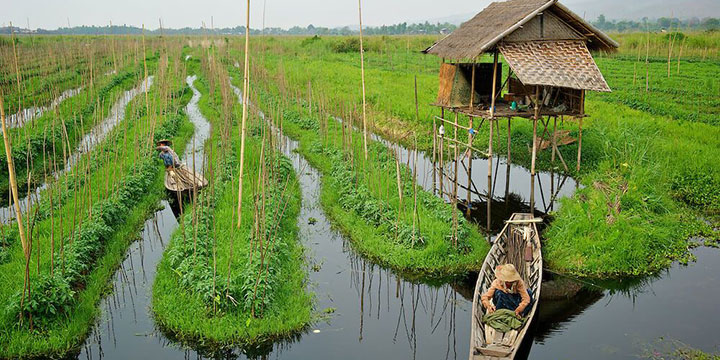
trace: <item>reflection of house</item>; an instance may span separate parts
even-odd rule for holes
[[[590,51],[612,52],[619,46],[616,42],[555,0],[509,0],[493,3],[450,34],[429,47],[424,52],[442,57],[443,61],[439,73],[439,88],[437,100],[434,105],[442,109],[441,123],[457,125],[457,114],[466,115],[469,119],[467,128],[471,135],[467,145],[469,153],[472,149],[472,119],[480,118],[492,125],[497,118],[508,118],[508,128],[512,117],[533,119],[534,124],[533,158],[531,172],[534,180],[534,164],[539,140],[537,136],[538,119],[547,128],[550,121],[562,116],[584,117],[585,90],[608,92],[610,89],[591,56]],[[445,119],[445,110],[455,113],[455,122]],[[484,54],[493,54],[492,62],[479,62]],[[558,142],[552,137],[553,160]],[[492,146],[488,154],[492,157]],[[578,147],[578,169],[580,156]],[[565,138],[565,143],[573,141]],[[459,144],[456,138],[453,144]]]

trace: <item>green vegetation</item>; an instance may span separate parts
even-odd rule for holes
[[[189,94],[174,79],[178,75],[168,70],[168,57],[160,56],[156,84],[148,95],[147,104],[144,96],[139,96],[128,105],[127,118],[121,121],[96,148],[82,156],[72,171],[63,174],[40,193],[42,199],[37,211],[30,212],[28,221],[30,250],[30,261],[26,263],[16,224],[12,222],[1,227],[7,260],[0,267],[0,346],[7,357],[61,356],[78,347],[89,331],[97,314],[97,305],[108,288],[108,284],[131,242],[136,239],[138,231],[163,194],[163,172],[151,150],[151,137],[173,137],[181,150],[193,130],[180,108],[189,100]],[[29,272],[30,292],[22,296],[26,265]],[[151,109],[137,116],[138,108]]]
[[[479,269],[489,247],[477,228],[468,223],[458,211],[458,233],[453,235],[453,213],[450,206],[434,195],[417,187],[417,213],[414,200],[415,186],[412,180],[411,170],[403,166],[400,175],[400,184],[397,183],[397,166],[395,157],[385,145],[374,141],[369,144],[368,161],[364,160],[362,133],[343,126],[328,113],[319,113],[320,105],[311,110],[309,103],[301,99],[291,100],[290,96],[281,93],[282,85],[269,81],[263,84],[268,88],[259,94],[259,101],[267,114],[279,113],[284,133],[299,141],[299,152],[323,174],[321,202],[326,212],[338,227],[350,237],[355,250],[379,263],[400,271],[412,277],[433,278],[448,277]],[[348,117],[347,121],[357,124],[357,117]],[[256,74],[254,78],[266,79],[266,75]],[[402,200],[398,194],[398,187],[402,188]]]
[[[48,168],[52,161],[60,167],[65,167],[61,160],[64,155],[73,152],[85,134],[108,115],[112,107],[123,92],[139,85],[144,77],[143,64],[130,65],[117,74],[97,81],[95,90],[84,91],[79,95],[62,102],[55,111],[49,111],[26,126],[19,128],[14,128],[9,131],[13,145],[13,160],[17,177],[19,194],[25,194],[28,190],[28,178],[30,178],[30,188],[39,185],[44,179],[43,169]],[[7,158],[3,157],[0,161],[1,172],[0,185],[9,189],[9,181],[7,169]],[[157,58],[149,58],[148,67],[150,71],[156,66]],[[7,200],[8,192],[0,192],[0,200]]]
[[[190,73],[199,75],[194,85],[202,95],[199,104],[200,111],[212,124],[212,135],[205,145],[211,176],[211,186],[200,193],[193,206],[186,208],[179,229],[175,232],[159,266],[153,290],[153,309],[157,323],[165,330],[181,341],[212,346],[234,345],[251,346],[297,333],[311,322],[311,296],[306,291],[306,277],[303,249],[299,241],[296,224],[301,202],[300,192],[292,166],[288,159],[274,149],[268,138],[268,128],[257,116],[249,119],[245,153],[245,185],[242,196],[242,219],[238,228],[236,222],[238,162],[240,143],[239,132],[240,106],[229,86],[227,73],[218,62],[208,62],[203,59],[202,68],[196,60],[189,60]],[[202,54],[195,51],[192,56],[200,58]]]
[[[20,109],[47,105],[61,93],[66,90],[82,87],[91,89],[99,84],[115,72],[125,68],[133,61],[137,62],[135,47],[142,40],[138,38],[67,37],[15,37],[16,46],[12,47],[11,36],[0,36],[0,91],[5,97],[4,109],[6,116],[17,113]]]
[[[572,198],[563,200],[563,205],[554,215],[554,223],[545,233],[545,259],[554,270],[582,276],[613,277],[654,273],[668,266],[672,260],[687,259],[690,235],[718,236],[701,218],[715,219],[720,211],[719,198],[713,190],[720,186],[720,169],[713,161],[719,156],[716,140],[720,134],[716,120],[718,113],[718,84],[705,80],[717,78],[720,70],[716,62],[681,59],[680,76],[673,61],[669,79],[666,66],[654,57],[649,67],[650,90],[645,94],[645,62],[634,63],[627,55],[609,56],[598,56],[598,64],[615,92],[607,94],[589,94],[586,106],[590,119],[585,121],[583,132],[583,166],[578,174],[572,166],[570,171],[585,187]],[[406,134],[418,133],[418,147],[431,150],[431,115],[439,115],[439,110],[425,105],[433,102],[437,91],[437,72],[439,59],[422,55],[418,52],[435,40],[431,37],[370,37],[366,50],[366,86],[370,123],[376,132],[391,140],[398,140],[408,146],[412,138]],[[334,44],[344,39],[322,38],[309,42],[301,38],[269,38],[256,50],[264,68],[287,93],[307,98],[308,88],[312,88],[313,98],[347,109],[359,108],[361,104],[359,54],[336,52]],[[529,166],[531,153],[523,151],[532,141],[532,122],[516,119],[512,124],[513,162]],[[549,151],[539,152],[538,167],[543,170],[552,167]],[[576,158],[577,144],[560,147],[563,157],[568,160]],[[571,136],[578,136],[578,127],[574,121],[559,122],[559,128],[570,130]],[[475,144],[488,144],[488,129],[486,125],[477,132]],[[501,130],[494,147],[502,155],[505,150],[506,136]],[[415,116],[414,87],[415,75],[418,86],[419,119]],[[617,211],[606,204],[618,200]]]

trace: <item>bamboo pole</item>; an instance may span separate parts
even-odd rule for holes
[[[471,129],[468,133],[468,139],[467,150],[466,148],[468,162],[467,171],[467,183],[469,188],[472,181],[472,171],[473,155],[472,150],[473,132],[472,127],[473,129],[473,117],[469,116],[469,128]],[[467,191],[466,202],[467,206],[466,211],[467,216],[470,216],[471,210],[471,191]]]
[[[432,174],[433,178],[433,194],[437,193],[437,165],[437,127],[436,120],[437,119],[433,118],[433,143],[432,160],[433,170]]]
[[[243,180],[245,143],[246,127],[246,123],[248,112],[247,105],[249,82],[249,38],[250,0],[247,0],[246,22],[245,41],[244,72],[243,93],[242,116],[240,133],[241,141],[241,148],[239,170],[240,172],[238,180],[238,193],[237,216],[237,228],[239,229],[241,225],[242,199],[242,194]],[[229,271],[228,273],[228,282],[229,280]]]
[[[459,155],[458,153],[457,130],[457,126],[454,126],[454,171],[452,204],[453,234],[453,245],[457,246],[458,219],[457,210],[457,204],[458,182],[458,159]],[[455,112],[455,124],[457,125],[458,121],[458,114],[459,113]]]
[[[16,220],[18,225],[21,242],[26,261],[29,259],[30,254],[27,240],[23,225],[22,214],[19,205],[19,199],[17,185],[16,174],[14,168],[14,163],[12,157],[12,151],[8,132],[7,131],[2,97],[0,97],[0,116],[2,128],[4,144],[5,148],[8,165],[8,170],[13,200],[13,203],[16,214]]]
[[[535,194],[535,178],[536,174],[535,169],[536,164],[537,144],[537,125],[539,113],[540,97],[540,87],[536,85],[535,105],[534,109],[533,124],[533,130],[531,168],[530,210],[534,216]]]
[[[440,196],[442,200],[444,197],[444,130],[440,134],[439,145],[439,169],[440,173],[439,180]],[[441,118],[444,118],[444,107],[441,110]],[[441,123],[439,128],[444,129],[444,125]]]
[[[581,161],[582,138],[582,125],[584,116],[580,116],[579,119],[579,128],[578,145],[577,160],[576,171],[578,171],[579,173]],[[581,115],[584,115],[584,102],[585,92],[583,89],[581,92]]]
[[[2,96],[0,96],[0,117],[4,143],[7,158],[9,178],[12,192],[14,207],[16,214],[16,220],[18,227],[25,260],[24,285],[21,300],[21,310],[25,299],[25,291],[27,290],[29,298],[30,294],[30,287],[29,268],[31,245],[30,241],[27,238],[23,226],[22,214],[19,205],[16,176],[13,163],[11,146],[6,126]],[[20,317],[22,320],[22,310]],[[32,328],[32,317],[31,320],[30,318]]]
[[[491,105],[490,109],[489,130],[488,153],[488,172],[487,176],[488,184],[487,189],[488,193],[487,202],[487,231],[490,232],[491,226],[491,207],[493,190],[492,181],[492,164],[493,142],[493,122],[495,111],[497,76],[498,52],[496,51],[493,58],[493,71]]]
[[[363,46],[362,23],[362,19],[361,0],[358,0],[359,18],[359,22],[360,28],[359,32],[360,36],[360,46],[361,68],[362,97],[363,109],[363,139],[364,153],[366,162],[368,158],[367,137],[366,114],[366,100],[364,68],[364,50]]]

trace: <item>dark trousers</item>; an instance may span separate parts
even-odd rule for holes
[[[514,311],[518,307],[522,300],[521,295],[517,294],[506,293],[500,290],[495,290],[493,297],[493,302],[497,310],[502,309],[508,309]],[[526,317],[531,308],[534,301],[532,292],[530,289],[526,289],[530,298],[530,302],[521,315]]]

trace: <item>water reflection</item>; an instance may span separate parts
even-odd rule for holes
[[[299,177],[303,198],[303,204],[298,221],[302,239],[309,251],[311,290],[316,293],[316,311],[327,315],[327,319],[319,322],[298,343],[286,344],[271,354],[271,358],[404,358],[453,359],[466,357],[468,327],[455,325],[469,315],[471,303],[455,289],[462,289],[464,294],[471,294],[471,284],[464,282],[430,284],[410,281],[392,271],[367,261],[353,250],[349,241],[333,228],[319,205],[320,187],[320,174],[308,165],[302,157],[293,151],[297,147],[297,143],[284,136],[280,141],[283,150],[292,160]],[[309,225],[310,217],[316,220],[313,225]]]
[[[107,359],[144,358],[162,358],[170,353],[178,354],[181,350],[166,339],[156,330],[153,320],[148,314],[152,295],[152,285],[156,272],[156,267],[169,240],[172,233],[177,226],[177,222],[167,202],[163,201],[161,210],[157,211],[152,218],[146,221],[140,234],[140,239],[131,245],[124,260],[113,278],[113,292],[102,300],[100,317],[77,357],[81,359]]]

